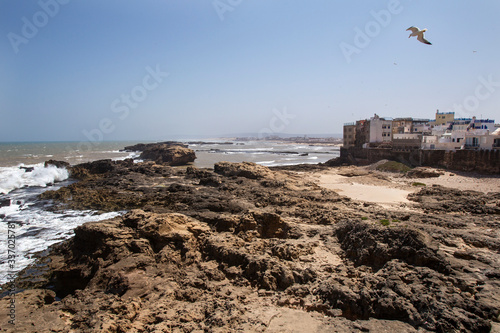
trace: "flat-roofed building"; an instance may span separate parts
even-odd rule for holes
[[[392,122],[392,133],[394,137],[394,134],[412,133],[412,130],[413,118],[409,117],[405,118],[395,118]]]
[[[439,110],[436,111],[435,120],[432,125],[446,125],[446,124],[454,121],[455,119],[455,113],[453,112],[439,112]]]
[[[392,141],[392,119],[382,118],[375,114],[374,117],[370,118],[369,141],[369,143],[387,143]]]
[[[357,125],[353,122],[349,123],[344,123],[343,130],[343,147],[346,148],[353,147],[355,144],[356,126]]]
[[[355,138],[355,147],[361,148],[365,148],[367,147],[369,143],[370,131],[370,120],[360,120],[356,121]]]

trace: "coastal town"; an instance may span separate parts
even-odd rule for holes
[[[380,117],[376,114],[369,119],[343,124],[343,148],[352,148],[384,149],[402,152],[408,152],[418,150],[442,150],[446,151],[467,150],[500,150],[500,124],[495,124],[494,119],[462,118],[455,118],[455,112],[440,112],[436,110],[435,119],[403,118],[396,118]]]

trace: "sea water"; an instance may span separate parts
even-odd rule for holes
[[[57,189],[62,186],[69,185],[71,181],[63,181],[55,185],[46,187],[32,186],[14,190],[0,197],[0,201],[3,206],[0,210],[1,221],[0,226],[0,275],[0,284],[7,282],[7,275],[18,272],[33,262],[37,253],[46,249],[51,245],[67,239],[74,235],[73,229],[86,222],[102,220],[118,216],[122,212],[115,212],[100,214],[90,210],[82,211],[66,210],[62,212],[52,212],[48,209],[53,205],[50,201],[42,200],[37,197],[47,189]]]
[[[118,160],[128,158],[137,158],[140,153],[120,151],[126,146],[132,145],[138,142],[101,142],[97,145],[84,145],[74,142],[45,142],[41,143],[0,143],[0,284],[7,282],[8,274],[20,271],[35,260],[35,254],[46,249],[51,245],[65,240],[73,236],[75,228],[83,223],[115,217],[126,212],[114,212],[102,214],[90,210],[82,211],[67,210],[60,212],[50,211],[53,202],[39,199],[39,195],[47,190],[55,190],[72,182],[66,169],[53,166],[44,167],[44,161],[51,159],[65,161],[73,165],[80,163],[104,159]],[[187,144],[196,152],[197,158],[193,165],[200,168],[212,168],[214,164],[221,161],[238,162],[252,162],[266,166],[274,166],[324,162],[339,155],[339,148],[331,145],[318,145],[296,144],[288,142],[210,140],[210,142],[200,142]],[[9,253],[15,255],[15,260],[9,262]]]
[[[197,158],[193,164],[198,167],[213,167],[214,164],[221,161],[236,162],[252,162],[269,167],[276,166],[303,164],[315,164],[325,162],[340,155],[338,147],[326,144],[322,145],[297,144],[288,142],[262,141],[232,141],[228,142],[223,141],[219,142],[211,142],[199,144],[192,144],[188,146],[195,151]]]

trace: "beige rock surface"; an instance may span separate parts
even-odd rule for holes
[[[80,167],[81,181],[59,190],[45,192],[44,197],[57,200],[60,208],[90,208],[104,211],[126,209],[128,213],[115,219],[84,224],[75,230],[75,237],[54,247],[18,279],[16,326],[7,326],[9,297],[0,298],[0,332],[364,332],[485,332],[498,329],[500,306],[500,192],[465,191],[471,183],[466,175],[446,175],[421,181],[443,181],[449,176],[458,187],[431,186],[417,187],[411,184],[416,181],[392,174],[374,172],[368,168],[332,168],[306,172],[278,171],[248,163],[220,163],[215,169],[177,168],[151,163],[132,164],[125,161],[87,164]],[[396,190],[412,192],[405,197],[410,202],[374,200]],[[494,190],[494,178],[478,180]],[[343,191],[326,188],[325,184],[345,186]],[[349,192],[350,187],[361,189],[358,193]]]

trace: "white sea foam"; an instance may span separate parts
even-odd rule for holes
[[[67,239],[74,235],[74,229],[78,226],[91,221],[97,221],[112,218],[122,214],[117,212],[107,213],[98,215],[91,211],[66,211],[63,213],[53,213],[37,208],[29,207],[29,205],[13,205],[0,208],[0,213],[5,215],[4,220],[11,223],[0,223],[0,234],[6,239],[9,230],[11,230],[10,235],[15,235],[15,250],[16,258],[13,267],[9,267],[7,246],[0,247],[0,284],[7,282],[7,272],[18,272],[23,269],[34,261],[34,254],[46,249],[51,245]],[[8,228],[9,224],[16,228]]]
[[[257,162],[257,164],[265,166],[273,166],[277,163],[276,162],[275,160],[271,160],[269,161],[261,161]]]
[[[0,215],[8,216],[13,214],[19,211],[20,206],[21,205],[12,203],[10,206],[8,206],[0,207]]]
[[[139,158],[138,157],[140,156],[141,152],[130,152],[127,156],[114,158],[112,159],[116,161],[118,160],[133,159]],[[122,153],[124,152],[116,151],[116,153]]]
[[[58,168],[52,165],[45,167],[42,162],[41,164],[22,166],[24,167],[33,168],[33,171],[29,172],[25,169],[21,169],[20,166],[16,167],[4,167],[0,168],[0,193],[6,194],[17,188],[22,188],[28,186],[39,186],[44,187],[55,182],[63,181],[69,177],[68,169],[62,168]]]

